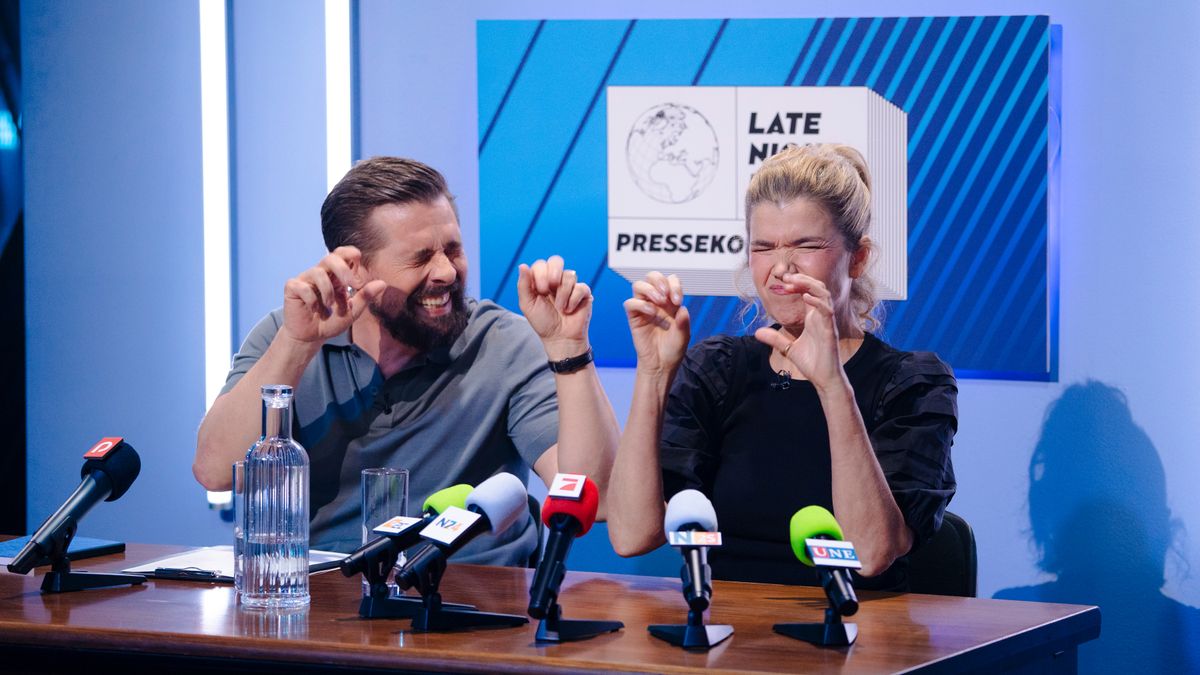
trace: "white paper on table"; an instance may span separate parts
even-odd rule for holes
[[[221,580],[232,583],[234,563],[233,548],[231,544],[198,548],[144,562],[123,570],[127,573],[152,575],[157,568],[192,569],[213,572]],[[342,553],[319,550],[310,550],[309,555],[310,565],[339,561],[347,555]]]

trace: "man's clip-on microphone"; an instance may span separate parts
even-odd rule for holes
[[[542,519],[548,530],[547,542],[543,556],[537,567],[530,589],[528,612],[532,617],[541,620],[536,633],[536,640],[547,642],[561,642],[591,638],[604,633],[620,630],[625,625],[618,621],[582,620],[562,619],[562,609],[558,602],[558,596],[566,571],[565,561],[575,538],[586,534],[594,524],[598,510],[599,492],[595,483],[581,474],[560,474],[555,476],[542,509]]]
[[[476,611],[443,604],[438,588],[446,567],[447,559],[476,537],[486,533],[497,535],[507,530],[528,513],[528,497],[524,484],[513,474],[500,473],[482,482],[465,498],[466,508],[450,506],[419,533],[430,545],[417,552],[396,575],[397,585],[405,590],[415,586],[422,596],[422,604],[413,617],[412,627],[415,632],[446,631],[474,627],[513,627],[528,624],[528,619],[523,616]]]
[[[38,565],[51,564],[53,569],[45,575],[41,588],[43,592],[54,593],[124,585],[137,585],[145,582],[146,576],[135,574],[107,574],[70,571],[68,547],[77,530],[78,522],[99,501],[115,501],[127,491],[140,472],[140,458],[134,449],[119,437],[105,437],[84,454],[85,462],[81,470],[81,483],[62,505],[44,522],[7,567],[10,572],[25,574]]]
[[[712,592],[711,570],[707,562],[708,547],[721,546],[721,536],[717,529],[717,518],[711,501],[699,491],[690,489],[675,494],[667,504],[664,527],[669,544],[681,551],[685,561],[681,571],[684,595],[689,608],[687,623],[682,625],[652,625],[647,628],[651,634],[672,644],[691,650],[707,650],[731,636],[735,630],[729,625],[704,625],[704,612],[710,607]]]
[[[413,597],[393,597],[387,580],[400,554],[421,541],[420,532],[451,506],[463,508],[473,487],[466,484],[459,484],[434,492],[424,502],[422,514],[420,518],[397,516],[375,527],[373,531],[378,536],[342,560],[338,566],[345,577],[351,577],[362,572],[370,589],[360,602],[359,615],[365,618],[412,618],[421,607],[421,599]],[[464,609],[475,609],[470,605],[452,605]]]
[[[847,646],[853,644],[857,636],[857,624],[842,622],[842,616],[851,616],[857,612],[858,604],[849,570],[862,568],[853,544],[843,540],[842,529],[832,514],[825,508],[816,505],[803,508],[794,514],[790,523],[790,543],[797,558],[806,565],[817,568],[829,604],[823,623],[783,623],[772,626],[775,632],[820,646]]]

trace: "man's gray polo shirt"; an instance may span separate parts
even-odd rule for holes
[[[376,361],[350,342],[348,332],[326,342],[305,371],[296,388],[294,426],[296,440],[307,449],[311,463],[311,543],[314,548],[351,552],[361,544],[360,472],[363,468],[388,466],[410,470],[409,514],[416,514],[429,494],[458,482],[476,485],[498,472],[507,471],[525,480],[530,466],[557,441],[557,406],[554,381],[542,345],[525,319],[489,301],[468,301],[471,316],[464,332],[451,347],[430,351],[384,382]],[[455,556],[455,561],[491,564],[523,565],[536,546],[536,531],[529,517],[498,537],[480,536]],[[235,358],[223,392],[230,390],[264,353],[284,321],[281,308],[268,314],[249,334]]]

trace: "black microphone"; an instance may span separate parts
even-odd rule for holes
[[[394,561],[400,552],[405,550],[420,542],[420,531],[435,520],[437,516],[451,506],[464,507],[466,498],[474,488],[468,484],[458,484],[435,492],[426,499],[421,517],[410,525],[395,533],[383,535],[365,544],[340,562],[339,567],[344,576],[349,577],[366,571],[373,561],[379,561],[389,557]],[[383,555],[392,551],[395,553],[389,556]]]
[[[79,520],[100,500],[115,501],[127,491],[140,472],[140,458],[134,449],[120,438],[105,438],[85,454],[86,461],[81,470],[82,482],[68,498],[41,526],[7,567],[10,572],[24,575],[36,566],[66,555],[68,546],[76,531]]]
[[[481,516],[464,526],[445,513],[438,516],[430,526],[421,531],[421,535],[427,540],[396,574],[396,584],[403,591],[417,585],[431,565],[446,560],[479,535],[489,532],[499,534],[516,523],[528,509],[527,494],[524,484],[514,474],[500,473],[480,483],[466,499],[467,511]]]
[[[599,497],[598,487],[590,478],[578,477],[582,482],[578,499],[553,496],[548,496],[542,510],[543,521],[549,529],[544,554],[537,567],[530,589],[529,615],[537,619],[544,619],[553,607],[566,572],[565,561],[574,540],[590,530],[596,519]]]
[[[689,489],[680,492],[673,496],[667,505],[664,521],[664,529],[672,545],[679,545],[670,540],[673,532],[686,532],[690,531],[717,532],[717,518],[711,501],[699,491]],[[681,570],[684,594],[690,610],[697,612],[704,612],[711,604],[712,586],[711,569],[707,562],[708,545],[680,545],[685,562]]]

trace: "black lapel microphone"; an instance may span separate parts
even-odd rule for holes
[[[774,391],[785,391],[791,388],[791,378],[788,371],[780,369],[775,375],[775,381],[769,384],[769,388]]]

